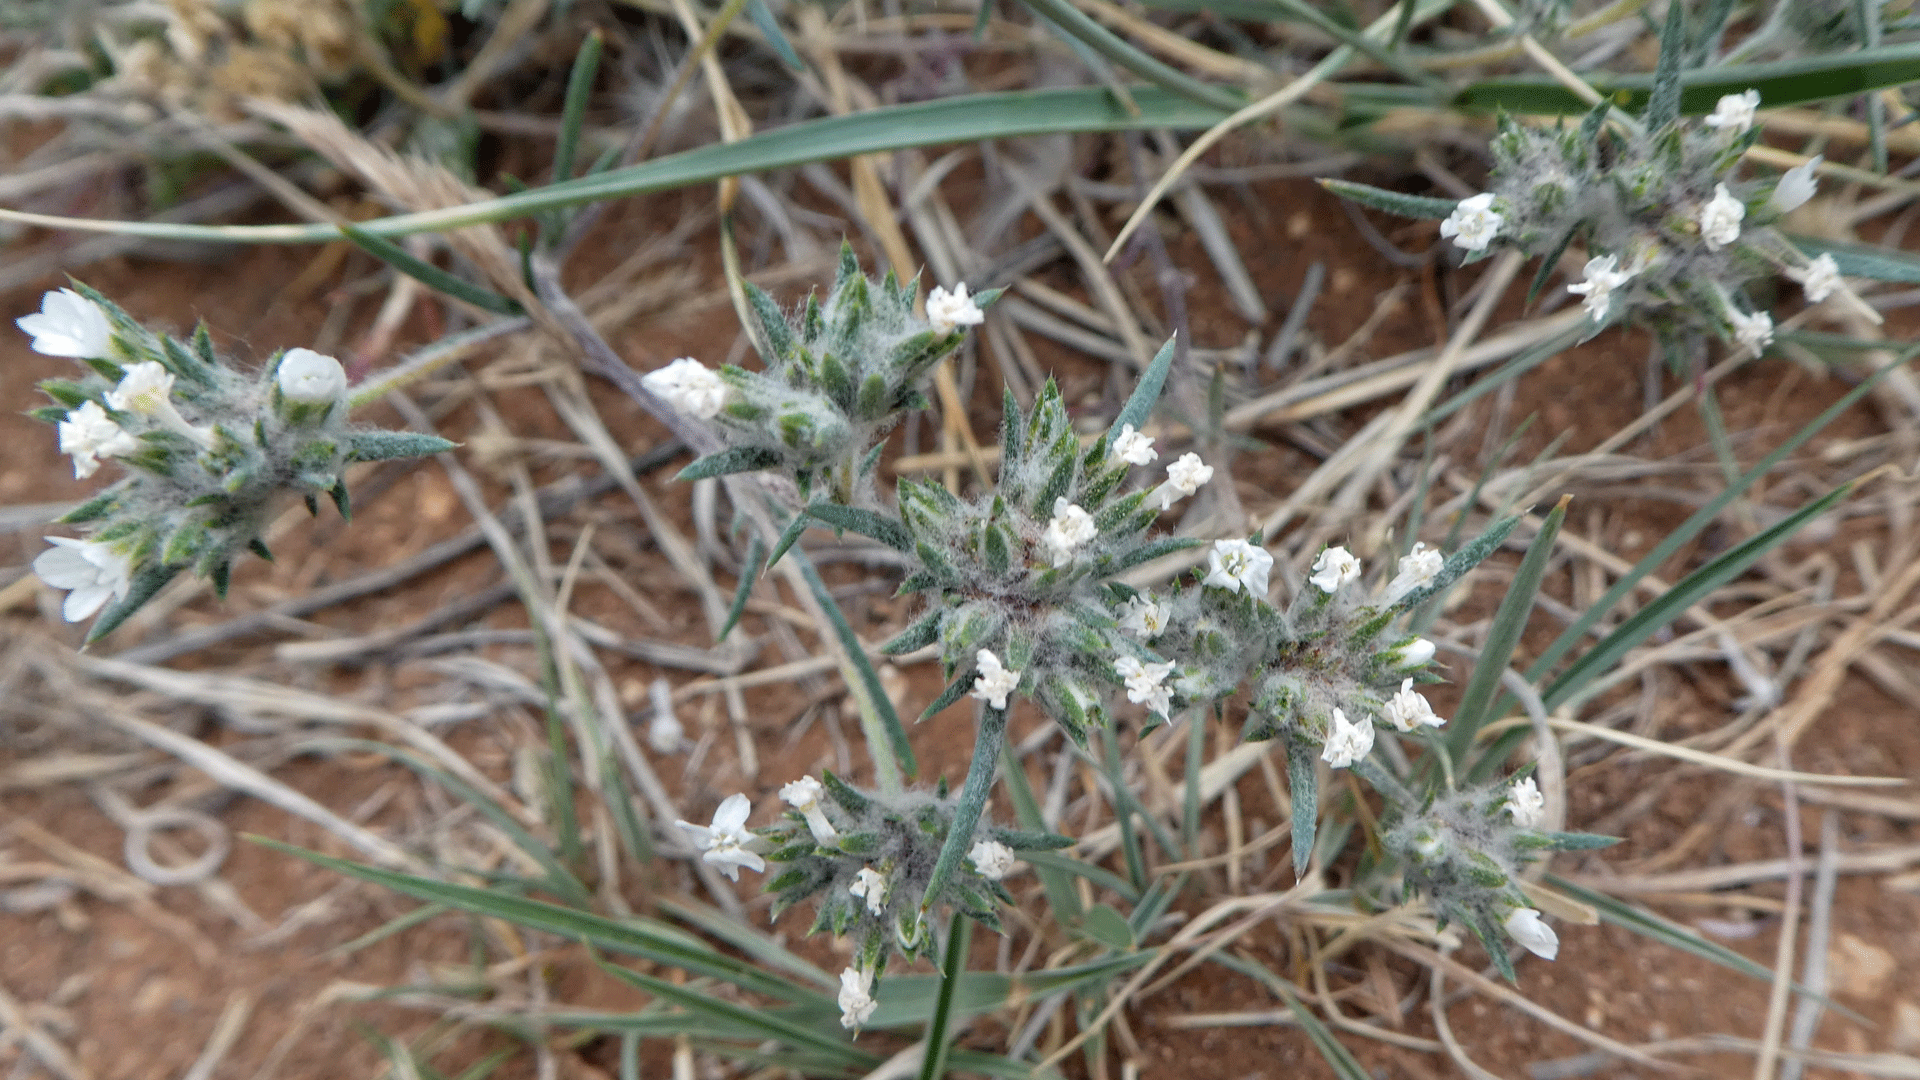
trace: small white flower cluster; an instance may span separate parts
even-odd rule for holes
[[[982,840],[975,843],[969,851],[969,858],[980,875],[992,881],[1001,881],[1016,868],[1014,852],[1004,844],[991,840]]]
[[[1135,656],[1121,656],[1114,662],[1114,672],[1124,680],[1128,700],[1133,703],[1147,705],[1149,710],[1165,720],[1170,720],[1172,689],[1164,684],[1176,665],[1171,662],[1144,662]]]
[[[841,1022],[844,1029],[857,1030],[870,1020],[878,1005],[871,995],[875,972],[870,969],[850,967],[843,970],[840,976],[840,987],[836,1002],[842,1013]]]
[[[1416,542],[1408,554],[1398,560],[1395,574],[1380,595],[1379,603],[1391,604],[1432,584],[1444,568],[1445,560],[1439,551],[1430,548],[1423,542]],[[1314,561],[1309,582],[1330,597],[1361,578],[1363,570],[1360,560],[1347,549],[1336,545],[1323,549]]]
[[[698,419],[710,419],[718,414],[725,405],[728,391],[725,381],[719,374],[693,358],[678,358],[664,367],[648,373],[641,380],[642,386],[649,392],[660,398],[676,411]]]
[[[1523,828],[1537,829],[1545,825],[1545,798],[1532,777],[1525,777],[1511,785],[1505,806],[1516,824]]]
[[[1441,223],[1439,230],[1442,237],[1452,238],[1459,247],[1472,252],[1484,251],[1497,235],[1504,221],[1503,216],[1492,209],[1496,196],[1492,193],[1481,193],[1460,201],[1450,215]]]
[[[1742,93],[1722,96],[1718,101],[1714,113],[1704,119],[1705,125],[1731,135],[1743,134],[1752,127],[1762,97],[1757,89],[1748,89]]]
[[[958,283],[951,292],[938,286],[931,290],[926,303],[926,314],[937,333],[950,334],[959,327],[979,325],[984,322],[984,313],[970,297],[966,283]]]
[[[1583,306],[1595,323],[1604,323],[1610,311],[1613,292],[1628,282],[1635,274],[1634,269],[1619,270],[1617,255],[1605,255],[1589,259],[1584,268],[1584,281],[1566,286],[1568,292],[1583,296]]]
[[[823,784],[809,775],[782,786],[779,794],[780,798],[802,814],[815,841],[822,846],[834,846],[838,840],[838,831],[826,816],[820,797],[824,792]]]
[[[1252,598],[1263,599],[1269,590],[1269,575],[1274,561],[1272,555],[1263,548],[1244,540],[1229,539],[1216,541],[1209,553],[1209,570],[1201,584],[1222,588],[1235,593],[1245,592]]]
[[[1157,500],[1159,508],[1163,512],[1169,510],[1174,502],[1181,498],[1192,496],[1213,477],[1214,468],[1205,464],[1198,454],[1192,452],[1183,455],[1168,467],[1166,480],[1150,494],[1149,501]]]
[[[1055,567],[1063,566],[1072,562],[1076,551],[1097,537],[1098,531],[1093,518],[1085,509],[1062,498],[1055,498],[1053,514],[1041,537]]]
[[[1171,613],[1167,605],[1147,594],[1139,594],[1127,600],[1122,606],[1118,625],[1120,630],[1143,641],[1152,641],[1164,632]]]
[[[1021,672],[1008,670],[1002,664],[998,656],[990,650],[980,649],[976,654],[977,677],[969,696],[985,701],[993,709],[1006,709],[1008,696],[1019,686]]]

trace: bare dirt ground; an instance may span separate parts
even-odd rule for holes
[[[343,955],[332,951],[413,908],[413,903],[237,838],[218,876],[197,887],[148,886],[125,869],[126,826],[105,812],[94,785],[107,780],[141,806],[171,797],[212,812],[234,838],[254,834],[351,857],[331,834],[249,797],[230,794],[89,714],[108,703],[243,754],[288,736],[289,724],[183,705],[106,680],[46,678],[77,639],[32,592],[15,592],[0,638],[0,1066],[35,1076],[28,1029],[63,1047],[75,1076],[312,1079],[393,1075],[381,1039],[452,1040],[434,1060],[444,1074],[510,1051],[495,1077],[614,1075],[612,1046],[553,1037],[544,1056],[484,1027],[453,1031],[417,1002],[367,1002],[377,987],[438,985],[448,1000],[477,961],[492,985],[514,980],[524,997],[599,1009],[638,1004],[567,942],[541,941],[518,956],[469,951],[479,937],[465,916],[441,915]],[[1703,872],[1787,856],[1783,789],[1650,757],[1591,753],[1570,761],[1570,825],[1624,835],[1622,846],[1554,864],[1574,879]],[[347,356],[384,295],[344,289],[370,268],[353,255],[329,273],[314,272],[314,251],[234,250],[203,266],[126,261],[89,267],[83,276],[140,317],[184,328],[201,317],[242,357],[317,340]],[[1720,1033],[1759,1038],[1771,987],[1613,927],[1563,926],[1559,961],[1522,963],[1520,995],[1629,1046]],[[1332,200],[1308,183],[1260,184],[1233,224],[1262,291],[1291,297],[1310,261],[1326,262],[1329,286],[1309,325],[1320,342],[1341,343],[1367,320],[1380,293],[1405,280],[1408,300],[1363,346],[1371,357],[1434,343],[1457,281],[1397,270],[1376,255]],[[275,645],[336,641],[404,626],[501,580],[484,549],[392,589],[171,661],[181,671],[260,678],[398,712],[436,703],[449,684],[427,659],[376,647],[344,664],[279,659]],[[93,650],[98,657],[233,618],[413,555],[472,526],[442,470],[430,464],[377,477],[351,523],[301,521],[276,542],[277,564],[248,563],[224,606],[198,595],[165,625],[134,629]],[[1827,1012],[1814,1045],[1855,1055],[1920,1049],[1920,888],[1911,857],[1879,872],[1843,873],[1833,897],[1828,969],[1833,1000],[1866,1022]],[[781,782],[823,766],[863,775],[857,727],[838,720],[839,682],[812,676],[747,691],[743,734],[714,694],[683,708],[700,760],[663,773],[690,819],[736,789],[767,807]],[[1145,1077],[1330,1076],[1303,1033],[1281,1020],[1199,1029],[1183,1026],[1210,1013],[1278,1014],[1286,1009],[1251,980],[1206,968],[1131,1010],[1103,1075],[1130,1059]],[[511,499],[516,471],[536,485],[591,472],[537,384],[549,374],[506,345],[420,392],[498,507]],[[551,559],[563,567],[588,527],[616,589],[595,572],[579,578],[572,611],[632,639],[709,646],[697,600],[664,560],[626,497],[614,491],[550,521]],[[1534,415],[1512,453],[1524,460],[1563,436],[1562,454],[1590,448],[1643,411],[1644,341],[1610,334],[1527,375],[1509,401],[1477,404],[1463,447],[1495,443]],[[1668,417],[1632,453],[1701,466],[1657,481],[1581,485],[1568,529],[1625,560],[1638,558],[1721,482],[1697,411]],[[1920,714],[1894,683],[1852,671],[1795,747],[1792,767],[1817,772],[1920,777]],[[289,753],[270,770],[279,781],[377,832],[422,841],[453,808],[404,769],[366,752]],[[1608,1057],[1485,997],[1464,995],[1446,1011],[1452,1035],[1483,1068],[1500,1077],[1646,1076],[1652,1067]],[[737,334],[711,252],[694,244],[676,269],[700,283],[637,311],[614,341],[637,369],[680,355],[726,358]],[[1769,358],[1719,384],[1728,426],[1749,462],[1846,392],[1848,379]],[[1658,911],[1771,968],[1786,889],[1781,872],[1763,880],[1675,889],[1644,897]],[[1423,967],[1369,947],[1331,962],[1321,994],[1345,1015],[1387,1015],[1386,1033],[1418,1048],[1439,1037],[1426,1009],[1397,1005],[1428,989]],[[1722,726],[1742,688],[1722,661],[1662,665],[1623,693],[1641,696],[1633,730],[1674,740]],[[1782,567],[1826,552],[1836,598],[1872,592],[1875,553],[1906,542],[1912,523],[1886,488],[1856,497],[1867,508],[1784,550]],[[1799,863],[1816,862],[1828,814],[1840,853],[1914,849],[1920,811],[1910,787],[1882,794],[1884,805],[1798,803]],[[0,413],[0,504],[70,501],[79,492],[44,425]],[[1355,419],[1346,415],[1265,432],[1267,447],[1241,453],[1234,475],[1249,506],[1273,503]],[[491,780],[514,786],[518,756],[544,736],[534,711],[504,698],[495,713],[434,729]],[[683,210],[679,195],[631,202],[609,217],[577,277],[589,282]],[[1233,346],[1244,332],[1189,236],[1172,243],[1176,265],[1199,268],[1189,295],[1198,346]],[[855,566],[831,574],[861,635],[876,641],[912,610]],[[960,778],[973,740],[957,712],[913,729],[924,774]],[[22,335],[0,334],[0,398],[19,403],[66,362],[31,354]],[[1454,1076],[1445,1054],[1347,1038],[1376,1077]],[[1860,403],[1799,456],[1814,464],[1889,431],[1886,410]],[[666,433],[606,386],[592,386],[594,401],[626,452],[639,455]],[[606,662],[630,709],[655,677],[683,687],[706,676],[608,653]],[[619,886],[633,908],[692,887],[683,865],[659,863]],[[1099,396],[1106,367],[1041,344],[1073,402]],[[1311,985],[1308,967],[1277,925],[1235,946]],[[687,536],[697,529],[691,491],[664,468],[641,484]],[[1284,816],[1258,772],[1235,789],[1248,837]],[[1285,887],[1292,870],[1270,852],[1248,857],[1238,887]],[[993,432],[999,393],[986,364],[974,380],[974,431]],[[1750,1055],[1695,1053],[1675,1060],[1706,1075],[1749,1075]],[[1491,571],[1453,618],[1465,624],[1499,600],[1503,574]],[[510,599],[459,625],[507,632],[527,625]],[[1711,532],[1665,567],[1667,581],[1736,538]],[[1567,604],[1594,593],[1579,569],[1558,570],[1546,591]],[[38,528],[8,538],[9,580],[40,550]],[[1785,479],[1761,502],[1788,509],[1821,492]],[[509,642],[473,654],[527,672],[532,652]],[[744,624],[774,665],[770,605]],[[908,668],[906,702],[931,696],[938,672]],[[643,1075],[668,1075],[671,1045],[646,1045]],[[423,307],[406,323],[402,343],[432,336]],[[1544,645],[1560,624],[1541,617],[1522,651]],[[1881,662],[1911,671],[1911,646],[1892,644]],[[5,296],[0,311],[31,311],[38,291]],[[1001,1029],[984,1023],[964,1037],[994,1048]],[[827,274],[772,285],[787,300]],[[991,965],[998,943],[981,934],[975,964]],[[751,740],[759,761],[749,776],[735,735]],[[1044,902],[1029,878],[1016,891],[1030,907]],[[775,929],[798,937],[800,912]]]

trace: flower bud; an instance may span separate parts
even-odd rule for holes
[[[293,348],[284,354],[277,370],[276,381],[280,393],[286,400],[300,404],[331,404],[345,393],[347,386],[346,371],[337,359],[306,348]]]

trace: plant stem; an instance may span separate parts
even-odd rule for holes
[[[974,831],[987,801],[999,762],[1007,724],[1007,710],[988,707],[983,708],[974,751],[951,826],[927,885],[921,913],[926,912],[971,844]]]

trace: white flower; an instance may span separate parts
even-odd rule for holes
[[[1359,579],[1362,569],[1360,561],[1342,546],[1332,546],[1323,550],[1312,565],[1313,574],[1309,579],[1314,586],[1331,595],[1347,584]]]
[[[1523,828],[1536,829],[1545,823],[1545,798],[1532,777],[1527,777],[1513,783],[1505,806],[1516,824]]]
[[[1191,452],[1183,455],[1168,467],[1167,479],[1150,495],[1150,499],[1157,497],[1161,511],[1167,511],[1177,499],[1193,495],[1212,478],[1214,469],[1204,463],[1199,454]]]
[[[878,1005],[870,995],[874,972],[850,967],[841,972],[837,1003],[842,1012],[841,1021],[843,1028],[856,1030],[869,1020]]]
[[[1413,678],[1407,678],[1402,681],[1400,690],[1386,703],[1385,718],[1398,730],[1404,733],[1410,733],[1420,726],[1438,727],[1445,724],[1445,719],[1437,715],[1426,698],[1413,689]]]
[[[1076,504],[1071,504],[1064,498],[1055,498],[1053,515],[1043,533],[1043,542],[1049,550],[1053,565],[1057,567],[1071,562],[1077,549],[1096,538],[1098,532],[1091,514]]]
[[[986,701],[992,708],[1004,710],[1007,706],[1007,697],[1018,685],[1022,673],[1005,669],[996,655],[989,650],[981,649],[976,654],[977,677],[970,696]]]
[[[930,292],[926,304],[926,316],[937,332],[944,334],[953,332],[959,326],[980,325],[984,320],[984,313],[969,296],[966,283],[958,283],[951,292],[937,286]]]
[[[697,360],[683,357],[673,361],[665,367],[648,373],[641,379],[643,388],[660,398],[676,411],[701,419],[709,419],[718,414],[725,404],[728,388],[720,374],[708,368]]]
[[[126,368],[123,377],[115,389],[105,394],[107,405],[117,411],[156,418],[163,410],[171,407],[170,392],[175,380],[174,375],[158,362],[146,361]]]
[[[1609,312],[1612,292],[1634,276],[1633,269],[1619,270],[1617,256],[1607,255],[1589,259],[1585,265],[1583,282],[1566,286],[1568,292],[1584,296],[1583,305],[1595,323],[1604,322]]]
[[[1769,206],[1776,212],[1784,214],[1796,209],[1810,200],[1817,191],[1816,171],[1824,159],[1823,155],[1817,155],[1806,162],[1783,173],[1769,199]]]
[[[1716,250],[1736,241],[1740,234],[1740,227],[1746,213],[1744,203],[1732,196],[1724,182],[1716,185],[1714,196],[1700,211],[1699,222],[1702,238],[1709,250]]]
[[[1118,629],[1144,641],[1151,641],[1164,632],[1170,613],[1168,607],[1148,594],[1139,594],[1125,602],[1121,608]]]
[[[993,840],[982,840],[974,844],[969,853],[969,858],[979,873],[990,880],[999,881],[1014,870],[1015,860],[1013,851],[1005,845]]]
[[[1534,908],[1515,908],[1506,918],[1503,925],[1508,934],[1532,953],[1550,961],[1556,957],[1559,943],[1557,935],[1540,917],[1540,912]]]
[[[44,293],[40,312],[17,318],[16,323],[22,331],[32,336],[31,348],[40,354],[86,359],[104,358],[109,355],[112,337],[111,326],[104,311],[95,303],[70,288]]]
[[[206,449],[214,445],[211,430],[195,427],[187,422],[174,405],[170,395],[176,377],[158,362],[146,361],[128,367],[116,388],[105,395],[106,406],[116,411],[144,416],[161,426],[187,438]]]
[[[1373,724],[1369,719],[1356,723],[1349,723],[1343,710],[1335,707],[1332,711],[1332,723],[1320,758],[1334,768],[1349,767],[1365,757],[1373,747],[1375,735]]]
[[[1116,456],[1133,466],[1145,466],[1158,457],[1158,453],[1153,448],[1154,439],[1138,432],[1132,424],[1126,424],[1113,440],[1112,448]]]
[[[1482,193],[1459,202],[1453,211],[1439,226],[1441,237],[1452,237],[1459,247],[1472,251],[1485,251],[1503,223],[1503,217],[1491,209],[1495,196],[1491,193]]]
[[[1737,135],[1746,131],[1752,126],[1761,97],[1758,89],[1748,89],[1742,93],[1722,96],[1718,101],[1714,113],[1705,119],[1706,126],[1725,130],[1729,134]]]
[[[1209,571],[1202,583],[1238,592],[1244,588],[1252,597],[1264,597],[1269,587],[1269,573],[1273,564],[1273,557],[1267,551],[1244,540],[1233,539],[1217,541],[1209,553]]]
[[[704,853],[703,860],[716,866],[731,880],[737,881],[739,867],[746,867],[757,872],[765,869],[765,861],[748,847],[756,838],[744,827],[751,810],[751,803],[745,795],[736,793],[721,802],[714,814],[711,826],[701,826],[680,819],[677,824],[691,835],[695,843]]]
[[[1445,559],[1438,550],[1428,548],[1423,542],[1416,542],[1408,554],[1398,559],[1396,576],[1388,583],[1383,602],[1390,604],[1407,595],[1425,588],[1433,583],[1444,566]]]
[[[60,452],[72,455],[76,478],[88,478],[98,470],[100,457],[117,457],[132,453],[141,447],[140,441],[117,424],[97,402],[87,401],[69,413],[57,426]]]
[[[870,867],[864,867],[857,873],[855,882],[849,886],[849,892],[856,897],[864,898],[866,906],[870,913],[877,916],[883,914],[890,891],[890,884],[885,876]]]
[[[64,537],[46,537],[54,547],[40,554],[31,565],[34,573],[49,586],[69,591],[62,608],[63,618],[69,622],[77,622],[94,614],[111,598],[124,599],[130,590],[132,566],[127,558],[107,544]]]
[[[1791,268],[1786,271],[1787,276],[1801,283],[1807,300],[1814,303],[1822,302],[1835,291],[1844,287],[1840,277],[1837,263],[1831,254],[1823,253],[1812,261],[1804,268]]]
[[[1393,658],[1397,667],[1417,667],[1427,664],[1436,655],[1436,648],[1433,642],[1423,638],[1418,638],[1394,651]]]
[[[1163,685],[1175,666],[1172,662],[1146,663],[1133,656],[1122,656],[1115,661],[1114,670],[1125,682],[1128,699],[1132,703],[1148,705],[1149,710],[1168,720],[1171,706],[1171,689]]]
[[[337,359],[306,348],[295,348],[287,351],[282,358],[276,376],[278,388],[285,399],[301,404],[327,404],[336,401],[347,391],[347,380],[344,368]]]
[[[779,794],[781,799],[802,813],[816,842],[825,845],[836,844],[838,837],[837,830],[826,816],[819,797],[824,791],[823,785],[809,775],[804,775],[801,779],[788,783],[781,788]]]
[[[1757,357],[1772,342],[1774,325],[1770,315],[1764,311],[1749,313],[1732,310],[1729,315],[1737,344],[1751,349]]]

